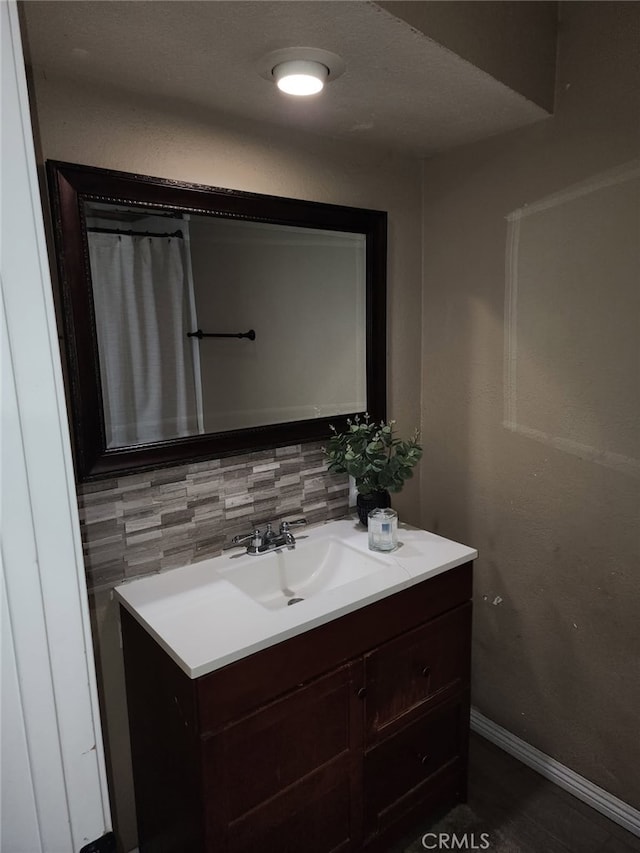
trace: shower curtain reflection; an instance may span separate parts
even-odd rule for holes
[[[192,344],[186,336],[187,329],[196,327],[196,318],[191,316],[192,308],[182,240],[176,237],[143,236],[88,231],[88,238],[102,389],[107,448],[121,447],[193,435],[199,433],[196,400],[196,383]]]

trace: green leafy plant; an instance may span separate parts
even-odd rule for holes
[[[324,450],[328,463],[328,470],[335,473],[346,473],[354,477],[357,490],[362,496],[382,491],[399,492],[407,479],[413,476],[412,470],[422,456],[422,448],[419,442],[419,434],[418,429],[410,440],[404,440],[394,437],[394,421],[384,422],[371,422],[367,414],[363,420],[357,417],[352,421],[348,419],[348,429],[340,434],[332,425],[333,434]]]

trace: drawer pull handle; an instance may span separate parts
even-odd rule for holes
[[[420,757],[420,761],[421,765],[426,766],[429,762],[431,758],[430,754],[425,754]]]
[[[421,671],[421,675],[425,678],[429,677],[431,673],[431,670],[430,666],[424,666]]]
[[[363,699],[366,695],[367,691],[365,687],[362,687],[358,689],[356,694],[358,699]]]

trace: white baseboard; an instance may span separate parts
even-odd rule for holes
[[[484,716],[473,707],[471,713],[471,729],[481,735],[571,794],[635,835],[640,837],[640,811],[627,804],[546,754],[535,748]]]

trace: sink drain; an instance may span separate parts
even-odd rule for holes
[[[290,598],[287,602],[287,605],[290,606],[297,603],[304,601],[304,598],[300,597],[292,597],[294,598]]]

